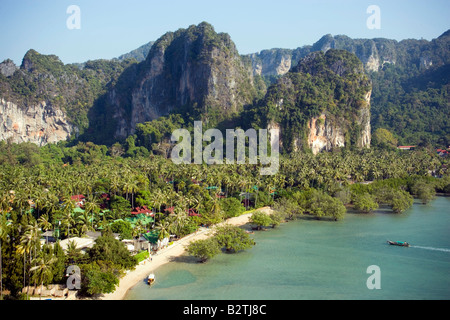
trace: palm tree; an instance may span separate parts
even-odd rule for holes
[[[45,208],[48,214],[53,214],[56,212],[60,209],[60,206],[58,197],[54,193],[48,192],[46,195],[45,204]]]
[[[74,231],[75,229],[76,234],[80,237],[84,235],[90,229],[89,226],[90,225],[89,220],[88,212],[86,211],[82,211],[84,212],[78,212],[74,214],[73,219],[75,226]]]
[[[66,252],[67,261],[71,264],[76,263],[81,256],[82,255],[81,250],[82,249],[77,248],[77,245],[75,241],[74,240],[72,241],[68,241]]]
[[[28,228],[27,229],[21,237],[20,239],[20,243],[17,247],[16,249],[18,254],[23,255],[24,259],[23,263],[24,265],[23,275],[24,279],[23,278],[24,283],[23,286],[26,287],[26,260],[27,254],[29,255],[30,259],[30,264],[31,262],[31,253],[33,241],[32,234]],[[28,292],[27,290],[27,294],[28,296]]]
[[[111,179],[110,188],[110,189],[114,196],[115,194],[116,196],[117,191],[121,190],[120,189],[120,179],[117,173],[114,173]]]
[[[144,226],[142,220],[138,220],[135,225],[133,229],[133,235],[139,238],[140,240],[140,237],[144,230]]]
[[[38,220],[39,226],[40,228],[41,226],[42,230],[46,231],[46,232],[52,228],[52,225],[50,221],[49,220],[48,214],[43,214],[45,215],[40,216]],[[48,245],[48,234],[46,237],[46,242]]]
[[[46,196],[41,189],[35,189],[34,192],[33,200],[37,211],[38,219],[40,215],[40,209],[44,207],[46,200]]]
[[[165,203],[166,199],[164,194],[161,189],[157,189],[151,194],[153,205],[155,208],[158,207],[158,212],[162,211],[161,210],[161,205]]]
[[[94,214],[98,214],[98,213],[100,209],[100,203],[97,199],[93,197],[89,197],[87,201],[85,203],[85,211],[87,214],[91,213],[91,229],[94,229],[93,224],[94,218]]]
[[[156,226],[156,230],[159,230],[159,234],[158,239],[161,240],[165,238],[169,238],[170,236],[169,230],[170,228],[170,224],[168,221],[164,220],[163,221],[159,221],[157,225]]]
[[[182,230],[185,225],[188,218],[186,212],[180,207],[175,207],[174,210],[175,216],[173,217],[173,221],[172,228],[175,234],[177,234],[177,236],[181,234]]]
[[[18,212],[23,213],[23,209],[29,206],[28,199],[28,197],[22,192],[16,192],[14,195],[13,203],[15,207],[16,207]]]
[[[70,228],[75,222],[71,212],[64,210],[62,217],[62,224],[67,227],[67,237],[70,238]]]
[[[0,300],[3,300],[3,288],[2,269],[2,241],[6,239],[7,237],[8,232],[6,223],[4,217],[4,215],[3,215],[1,216],[0,217],[1,218],[0,225]]]
[[[36,281],[41,284],[40,296],[40,300],[42,297],[43,285],[44,281],[49,279],[52,275],[52,270],[51,265],[58,260],[54,257],[39,257],[35,259],[35,266],[30,269],[31,272],[34,272],[34,279],[36,283]]]

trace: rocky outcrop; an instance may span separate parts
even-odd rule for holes
[[[324,151],[330,151],[337,148],[353,145],[360,148],[370,147],[371,134],[370,113],[371,81],[364,72],[362,64],[355,55],[343,50],[330,49],[325,53],[318,51],[312,53],[304,58],[275,84],[269,88],[260,111],[260,117],[266,117],[267,128],[279,128],[281,133],[281,149],[288,152],[309,149],[315,154]]]
[[[308,135],[307,140],[308,146],[312,151],[314,155],[324,150],[326,151],[330,151],[337,147],[345,147],[345,138],[343,130],[338,123],[334,122],[328,120],[326,114],[322,113],[319,117],[312,117],[308,123]]]
[[[271,49],[269,50],[264,50],[259,53],[248,55],[251,59],[252,63],[252,67],[254,74],[268,76],[275,76],[284,74],[288,72],[292,65],[292,50],[286,49]]]
[[[357,141],[357,147],[361,148],[364,147],[370,147],[371,143],[371,123],[370,102],[372,90],[371,90],[366,93],[364,101],[361,105],[358,114],[356,122],[358,125],[359,130],[360,128],[359,135]]]
[[[264,50],[258,53],[247,55],[251,60],[254,74],[258,74],[262,76],[284,75],[290,70],[286,68],[289,65],[294,66],[303,58],[313,52],[318,51],[326,52],[331,49],[339,49],[348,51],[355,54],[359,58],[363,64],[364,68],[367,72],[378,72],[386,63],[408,65],[414,64],[421,69],[426,69],[433,65],[432,59],[428,55],[414,56],[414,55],[423,51],[427,52],[439,50],[434,44],[435,40],[431,42],[420,40],[404,40],[399,42],[395,40],[381,38],[369,39],[353,39],[343,35],[339,35],[333,36],[329,34],[324,36],[311,46],[305,46],[294,49],[278,49]],[[446,34],[439,37],[443,38]]]
[[[0,140],[5,140],[10,139],[13,143],[30,142],[42,146],[48,143],[55,143],[59,141],[68,139],[72,133],[77,130],[68,123],[67,117],[64,112],[59,109],[48,105],[44,102],[26,107],[19,107],[17,104],[0,99]]]
[[[115,108],[115,118],[118,124],[115,134],[117,138],[123,138],[134,131],[137,123],[154,120],[175,110],[183,109],[192,115],[196,115],[206,123],[213,122],[226,118],[241,111],[244,105],[251,102],[254,96],[251,70],[245,66],[233,42],[228,34],[216,33],[211,25],[202,23],[197,26],[190,26],[189,28],[167,33],[155,42],[151,48],[146,60],[140,64],[138,74],[134,87],[128,93],[110,92],[109,96],[111,103]],[[116,98],[124,94],[129,95],[128,99]],[[130,105],[125,105],[119,101],[127,101]]]
[[[326,112],[323,112],[320,116],[311,118],[307,127],[307,143],[313,154],[316,154],[322,151],[331,151],[336,148],[345,147],[346,143],[347,143],[345,133],[349,130],[343,124],[349,121],[343,117],[330,115]],[[370,99],[371,91],[367,92],[365,99],[366,104],[362,104],[356,117],[356,123],[359,129],[356,133],[358,136],[356,140],[356,146],[360,148],[370,147],[371,139],[370,110]]]
[[[4,75],[5,77],[9,77],[13,75],[14,73],[18,68],[11,59],[7,59],[1,63],[0,64],[0,74]]]

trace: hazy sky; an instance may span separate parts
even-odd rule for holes
[[[344,34],[354,38],[372,38],[381,37],[399,40],[410,38],[430,40],[437,37],[450,28],[450,0],[444,0],[368,0],[279,0],[273,1],[237,0],[173,0],[169,1],[137,0],[118,1],[114,0],[0,0],[0,62],[9,57],[19,66],[26,51],[31,48],[43,54],[55,54],[65,63],[79,62],[101,58],[109,59],[130,51],[152,40],[156,40],[167,31],[172,31],[205,21],[211,23],[217,32],[228,32],[241,54],[251,53],[270,48],[295,48],[305,45],[311,45],[326,34]],[[66,22],[71,15],[67,10],[70,5],[77,5],[80,10],[80,29],[68,29]],[[371,5],[376,5],[380,10],[380,29],[369,29],[366,21],[374,13],[367,13],[367,8]]]

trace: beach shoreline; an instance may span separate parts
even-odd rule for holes
[[[151,273],[165,264],[171,262],[173,258],[178,257],[184,254],[188,245],[193,241],[204,239],[212,236],[214,229],[218,226],[227,224],[237,226],[242,226],[248,223],[250,218],[254,211],[236,217],[230,218],[225,221],[210,228],[205,228],[203,227],[194,233],[190,234],[175,242],[171,245],[161,250],[156,254],[152,255],[151,261],[146,260],[137,265],[135,269],[129,272],[119,280],[119,284],[113,293],[105,294],[99,299],[104,300],[123,300],[130,289],[141,281],[142,281]],[[268,206],[254,210],[257,211],[272,211]]]

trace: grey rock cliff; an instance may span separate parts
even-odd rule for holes
[[[137,123],[154,120],[176,109],[184,108],[193,114],[197,113],[207,123],[215,117],[225,118],[242,110],[243,105],[252,101],[253,79],[251,68],[245,66],[234,44],[228,34],[216,33],[211,25],[202,23],[197,26],[190,26],[189,28],[167,33],[155,42],[151,48],[146,60],[140,64],[137,78],[133,87],[128,93],[129,99],[118,99],[117,95],[124,94],[112,91],[109,94],[109,98],[116,111],[114,113],[118,124],[115,136],[122,139],[134,131]],[[119,102],[124,100],[129,101],[129,105]]]
[[[55,143],[59,141],[68,139],[72,133],[76,132],[76,129],[68,123],[65,113],[58,108],[50,106],[43,102],[23,108],[14,103],[5,101],[4,99],[0,99],[0,140],[5,140],[10,139],[13,143],[30,142],[42,146],[48,143]]]
[[[7,59],[1,63],[0,64],[0,74],[4,75],[4,76],[8,77],[14,74],[14,73],[18,68],[11,59]]]

